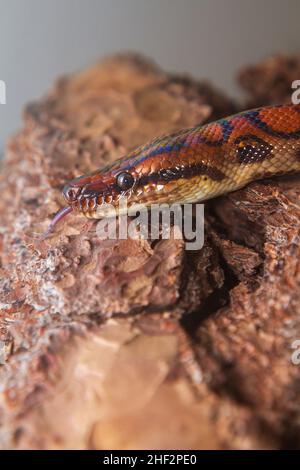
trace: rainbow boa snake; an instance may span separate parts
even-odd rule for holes
[[[56,223],[67,214],[73,211],[79,212],[90,218],[100,218],[108,214],[101,209],[108,203],[117,209],[121,198],[126,198],[128,208],[135,204],[143,204],[148,207],[152,204],[200,202],[238,189],[253,181],[267,177],[300,172],[300,105],[277,105],[246,111],[212,123],[183,130],[157,138],[107,166],[92,173],[75,179],[67,183],[63,190],[63,195],[68,205],[55,216],[47,232],[51,231]]]

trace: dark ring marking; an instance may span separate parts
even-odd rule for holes
[[[295,138],[299,138],[300,136],[300,128],[296,131],[290,132],[283,132],[276,130],[272,129],[269,125],[260,119],[259,115],[260,111],[251,111],[245,113],[244,117],[246,117],[251,124],[267,133],[268,134],[275,137],[279,137],[287,140],[290,139]]]
[[[230,136],[234,128],[234,127],[229,120],[225,119],[221,119],[215,122],[215,124],[217,124],[221,127],[222,131],[222,135],[219,140],[210,140],[206,137],[202,135],[200,131],[198,138],[199,139],[198,144],[204,143],[205,144],[209,146],[216,147],[222,146],[224,143],[228,142]],[[211,126],[212,123],[203,127],[204,130],[207,127]]]
[[[251,134],[247,134],[238,137],[234,142],[237,146],[236,151],[237,155],[237,159],[240,164],[250,164],[260,162],[264,160],[270,156],[273,150],[273,146],[261,138]]]
[[[162,183],[171,181],[175,181],[181,178],[190,178],[196,176],[205,175],[215,181],[219,181],[223,180],[226,176],[224,173],[215,167],[207,165],[203,163],[192,165],[184,167],[177,167],[169,169],[163,169],[157,172],[147,175],[143,175],[137,182],[137,184],[142,186],[151,183],[155,184],[160,182]]]

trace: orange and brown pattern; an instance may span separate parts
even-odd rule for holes
[[[98,218],[102,216],[101,208],[106,202],[117,208],[121,198],[125,198],[128,206],[139,203],[149,206],[153,203],[177,203],[200,202],[240,188],[252,181],[266,177],[297,172],[300,171],[299,151],[300,143],[300,105],[277,105],[246,111],[212,123],[183,130],[157,138],[104,168],[97,170],[90,174],[71,181],[65,187],[63,193],[70,207],[62,215],[74,209],[91,218]]]

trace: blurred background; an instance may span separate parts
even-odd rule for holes
[[[238,92],[234,80],[235,73],[243,65],[253,63],[274,52],[299,52],[300,1],[294,0],[147,0],[0,0],[0,79],[6,82],[6,105],[0,104],[0,149],[10,133],[20,125],[21,109],[25,103],[42,95],[57,76],[75,71],[108,54],[122,50],[132,50],[146,54],[167,70],[185,73],[210,79],[221,88],[235,96]]]

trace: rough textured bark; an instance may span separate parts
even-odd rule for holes
[[[37,235],[45,229],[53,215],[61,206],[60,190],[65,180],[96,168],[156,135],[230,114],[240,107],[209,84],[167,74],[142,58],[129,55],[113,57],[82,73],[59,80],[47,97],[25,109],[23,128],[9,143],[2,173],[0,209],[1,219],[1,334],[4,363],[0,368],[1,390],[1,444],[3,448],[184,448],[195,449],[299,447],[299,367],[291,362],[293,341],[300,339],[300,267],[299,263],[300,197],[300,178],[284,178],[258,183],[207,204],[205,246],[197,252],[186,252],[181,240],[142,240],[100,241],[95,232],[95,222],[88,222],[79,216],[69,216],[46,241],[41,242]],[[274,90],[249,97],[252,103],[284,101],[288,96]],[[280,62],[287,83],[289,79],[289,60]],[[264,63],[251,71],[269,78]],[[241,74],[243,85],[252,93],[246,78],[249,71]],[[299,58],[292,58],[299,70]]]

